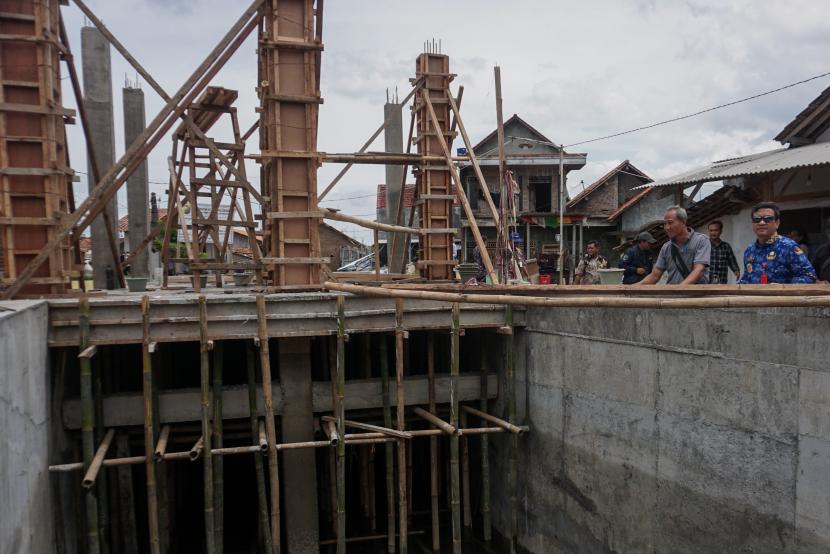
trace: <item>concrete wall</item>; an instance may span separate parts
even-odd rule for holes
[[[520,439],[519,506],[520,545],[531,552],[690,552],[830,552],[830,364],[830,308],[788,309],[659,311],[582,309],[529,309],[526,328],[517,335],[519,418],[532,427],[529,435]],[[506,479],[495,480],[494,523],[503,535],[508,530]],[[504,441],[495,439],[495,475],[506,475]]]
[[[49,428],[47,325],[48,321],[47,303],[43,301],[15,301],[0,303],[0,418],[3,446],[0,450],[0,552],[52,553],[54,542],[48,468],[48,450]]]

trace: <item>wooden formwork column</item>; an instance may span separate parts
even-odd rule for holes
[[[72,172],[67,166],[64,119],[75,113],[62,107],[59,65],[59,0],[43,0],[39,2],[0,1],[0,127],[0,266],[3,285],[11,283],[54,235],[61,215],[69,212],[68,193]],[[66,290],[71,270],[70,242],[66,240],[52,252],[22,292],[26,294],[60,293]]]
[[[422,276],[431,279],[449,279],[454,263],[453,256],[453,244],[454,228],[452,231],[454,191],[448,166],[444,163],[430,162],[417,169],[416,176],[420,206],[420,225],[424,230],[420,238],[420,251],[418,264]],[[447,145],[451,149],[454,132],[450,130],[449,86],[453,76],[449,71],[449,58],[445,54],[423,53],[416,60],[416,81],[423,77],[423,84],[416,93],[415,108],[417,134],[415,139],[418,153],[425,156],[445,156],[437,134],[432,125],[424,97],[428,96],[434,107],[437,119]]]
[[[262,176],[262,194],[268,205],[263,207],[265,231],[266,255],[263,259],[273,284],[282,288],[304,288],[321,283],[321,265],[327,261],[320,257],[319,226],[321,219],[317,205],[317,124],[320,99],[318,64],[318,54],[322,47],[320,39],[322,13],[316,13],[313,0],[267,0],[265,4],[264,31],[260,36],[258,52],[260,77],[259,88],[261,124],[260,129]],[[317,0],[318,8],[322,12],[322,2]]]

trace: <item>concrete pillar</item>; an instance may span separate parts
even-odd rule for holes
[[[129,219],[128,234],[130,252],[139,245],[149,231],[148,220],[149,216],[148,195],[148,179],[147,160],[145,159],[138,167],[127,182],[127,203]],[[126,88],[122,88],[124,121],[125,147],[129,147],[145,128],[145,108],[143,90],[136,88]],[[150,275],[149,262],[149,249],[145,248],[131,261],[131,276],[146,277]]]
[[[314,449],[285,450],[282,454],[284,493],[284,515],[286,522],[288,552],[317,552],[319,548],[318,542],[317,485],[315,455]],[[282,442],[297,442],[314,440],[314,424],[312,402],[311,355],[311,338],[293,338],[280,340],[278,349],[280,381],[283,387]]]
[[[384,120],[386,125],[384,135],[386,152],[400,153],[404,152],[403,145],[402,114],[400,104],[387,102],[384,106]],[[386,194],[387,216],[388,223],[406,225],[407,221],[396,222],[397,206],[403,192],[401,185],[403,174],[403,165],[386,165]],[[403,235],[398,233],[387,233],[387,252],[395,251],[395,260],[389,259],[389,271],[395,273],[401,273],[406,259],[405,253],[406,248],[403,244]],[[395,241],[394,248],[391,247],[393,241]]]
[[[92,27],[84,27],[81,31],[82,65],[84,102],[90,127],[90,133],[99,170],[103,177],[114,163],[114,136],[113,103],[110,50],[109,44],[98,30]],[[93,276],[95,288],[106,288],[106,268],[113,264],[103,217],[99,216],[93,222],[91,227]],[[114,196],[106,208],[113,225],[113,232],[117,235],[117,196]],[[92,176],[91,166],[87,164],[88,188],[91,192],[96,184]]]

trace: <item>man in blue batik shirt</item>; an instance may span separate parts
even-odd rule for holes
[[[794,240],[778,235],[777,231],[780,223],[780,210],[776,203],[764,202],[754,206],[751,213],[753,230],[757,238],[745,251],[743,258],[744,270],[738,284],[755,284],[778,283],[782,284],[799,283],[816,283],[816,272],[805,254]]]

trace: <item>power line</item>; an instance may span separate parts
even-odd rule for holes
[[[737,100],[701,110],[696,112],[673,118],[604,136],[603,136],[566,145],[562,147],[572,147],[600,141],[625,135],[644,130],[687,119],[723,108],[732,106],[778,92],[809,82],[828,76],[830,72],[826,72],[812,77],[795,82],[770,90]]]

